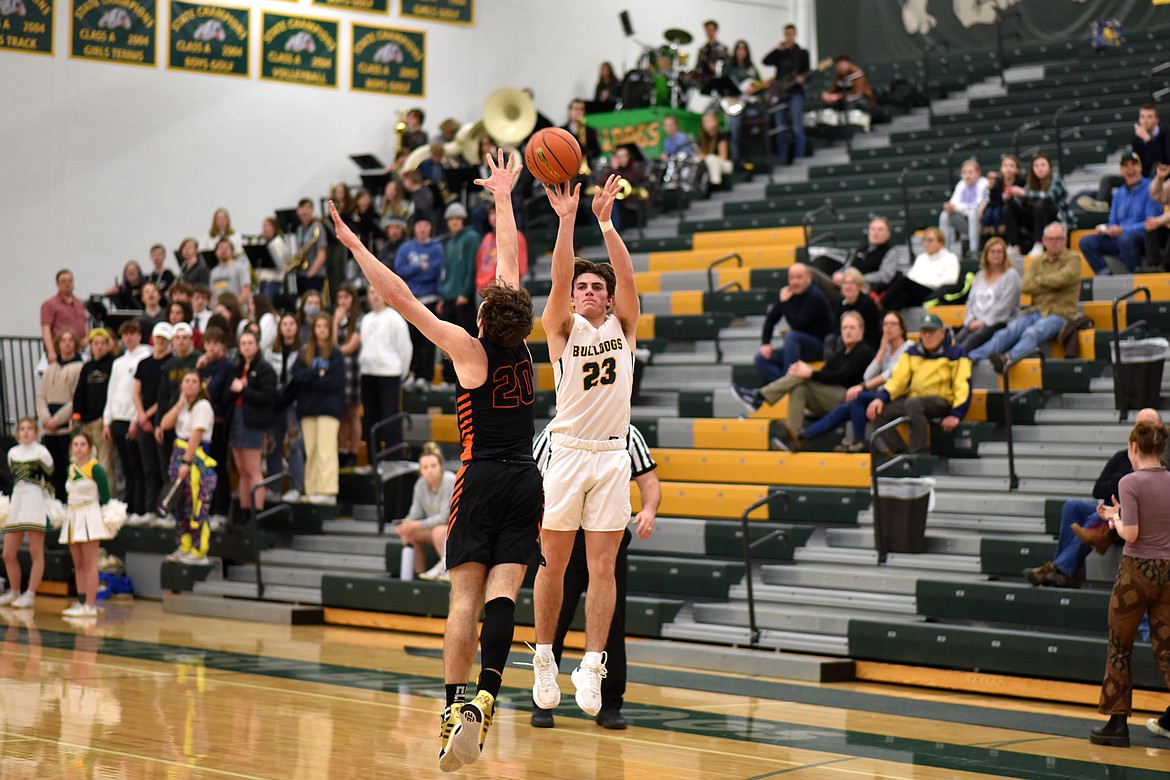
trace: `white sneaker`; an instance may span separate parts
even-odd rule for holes
[[[212,531],[218,531],[227,525],[228,518],[224,515],[220,514],[210,516],[209,521],[209,526]]]
[[[19,609],[30,609],[35,607],[35,593],[31,591],[26,591],[18,597],[12,602],[12,607]]]
[[[87,604],[81,605],[81,609],[74,617],[96,618],[99,614],[99,609],[96,605]]]
[[[211,563],[205,555],[201,555],[193,551],[189,551],[178,556],[178,562],[189,565],[197,565],[202,566],[211,565]]]
[[[1160,718],[1150,718],[1147,722],[1147,728],[1153,735],[1170,738],[1170,730],[1163,728],[1160,722]]]
[[[14,589],[10,589],[0,596],[0,606],[7,606],[13,604],[17,599],[19,594]]]
[[[79,601],[72,604],[62,611],[62,615],[69,617],[78,617],[86,614],[86,606]]]
[[[321,505],[336,505],[336,496],[321,494],[314,494],[307,499],[311,503]]]
[[[600,710],[602,704],[600,687],[601,681],[606,675],[605,663],[607,656],[603,651],[601,655],[601,663],[594,665],[586,665],[583,660],[581,665],[571,673],[571,679],[576,688],[575,699],[580,709],[592,717],[596,716]]]
[[[176,524],[176,520],[172,516],[168,515],[167,516],[161,517],[151,522],[151,527],[171,529],[175,528]]]
[[[561,693],[556,678],[559,671],[555,660],[551,655],[546,658],[539,653],[535,653],[533,659],[533,665],[535,680],[533,688],[533,703],[542,709],[553,709],[560,703]]]
[[[179,562],[186,553],[183,547],[179,546],[173,551],[165,557],[165,560],[169,562]]]
[[[447,576],[447,569],[445,564],[445,560],[441,559],[434,566],[418,575],[420,579],[424,580],[435,581],[444,579],[449,580],[449,576]]]
[[[301,492],[295,489],[290,489],[281,496],[281,500],[286,503],[295,503],[301,501]]]
[[[151,525],[159,519],[159,515],[154,512],[148,512],[139,516],[139,525]]]

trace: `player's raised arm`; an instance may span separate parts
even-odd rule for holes
[[[477,340],[469,335],[462,327],[441,321],[413,295],[404,281],[369,252],[340,216],[334,203],[329,201],[329,211],[339,240],[351,253],[361,268],[367,279],[389,305],[422,332],[424,336],[450,355],[457,368],[460,362],[484,356]]]
[[[545,309],[542,315],[542,322],[548,341],[550,359],[555,362],[560,356],[567,339],[572,318],[572,285],[574,262],[574,230],[580,192],[580,184],[544,185],[551,205],[559,218],[558,233],[552,256],[550,290]]]
[[[596,190],[591,207],[600,224],[610,263],[614,271],[617,283],[615,292],[614,311],[628,340],[633,345],[640,314],[640,303],[631,256],[624,242],[610,221],[615,200],[620,189],[618,176],[611,174],[604,187]]]
[[[483,187],[491,193],[494,198],[496,213],[496,233],[497,263],[496,276],[507,286],[520,288],[518,256],[518,238],[511,197],[515,180],[523,166],[516,153],[511,153],[505,166],[503,149],[497,150],[498,160],[494,160],[491,154],[484,155],[491,172],[488,179],[476,179],[474,183]]]

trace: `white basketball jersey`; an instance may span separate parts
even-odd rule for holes
[[[556,394],[556,415],[547,427],[549,431],[589,440],[625,439],[628,433],[633,383],[634,354],[626,339],[620,322],[615,315],[609,314],[600,328],[595,328],[582,315],[574,313],[569,336],[560,358],[553,365]]]

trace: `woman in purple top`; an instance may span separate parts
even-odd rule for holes
[[[1126,747],[1130,744],[1127,719],[1132,710],[1132,688],[1131,665],[1134,638],[1143,615],[1148,609],[1152,650],[1166,681],[1170,686],[1170,512],[1164,498],[1170,494],[1170,474],[1162,464],[1161,457],[1166,448],[1168,431],[1165,425],[1142,420],[1129,435],[1128,455],[1134,471],[1119,481],[1120,507],[1114,497],[1114,509],[1107,509],[1108,523],[1126,543],[1110,601],[1108,658],[1098,711],[1110,716],[1108,723],[1091,730],[1090,741],[1095,744]],[[1157,735],[1170,738],[1170,712],[1170,708],[1165,715],[1147,722],[1148,730]]]

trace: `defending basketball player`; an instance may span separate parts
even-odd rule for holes
[[[592,717],[601,709],[601,679],[606,676],[604,651],[615,606],[615,562],[630,513],[628,436],[636,329],[641,311],[630,253],[609,220],[619,188],[617,176],[610,176],[604,187],[595,193],[592,208],[602,230],[610,264],[596,264],[574,257],[574,226],[581,186],[546,185],[549,200],[560,221],[553,254],[550,292],[542,320],[555,375],[557,414],[549,424],[552,454],[544,475],[547,500],[541,534],[541,552],[544,562],[535,579],[536,652],[534,658],[533,703],[546,710],[559,704],[558,670],[552,647],[563,596],[564,575],[578,529],[584,529],[590,583],[586,598],[586,653],[579,667],[571,674],[578,706]]]
[[[457,379],[456,398],[463,449],[449,516],[446,560],[452,582],[444,645],[446,704],[441,720],[439,768],[447,773],[478,760],[489,727],[513,635],[515,600],[536,542],[543,503],[542,481],[530,451],[534,427],[534,386],[531,356],[525,342],[533,326],[533,310],[528,292],[519,286],[518,241],[510,194],[521,165],[514,153],[505,165],[502,151],[497,161],[488,156],[489,179],[475,181],[494,195],[497,211],[497,279],[482,290],[484,300],[478,316],[479,338],[471,337],[462,327],[441,321],[412,295],[404,282],[369,253],[329,204],[339,239],[354,255],[370,283],[388,303],[452,358]],[[476,651],[476,623],[482,606],[485,616],[479,641],[482,663],[475,698],[467,702],[465,693]]]

